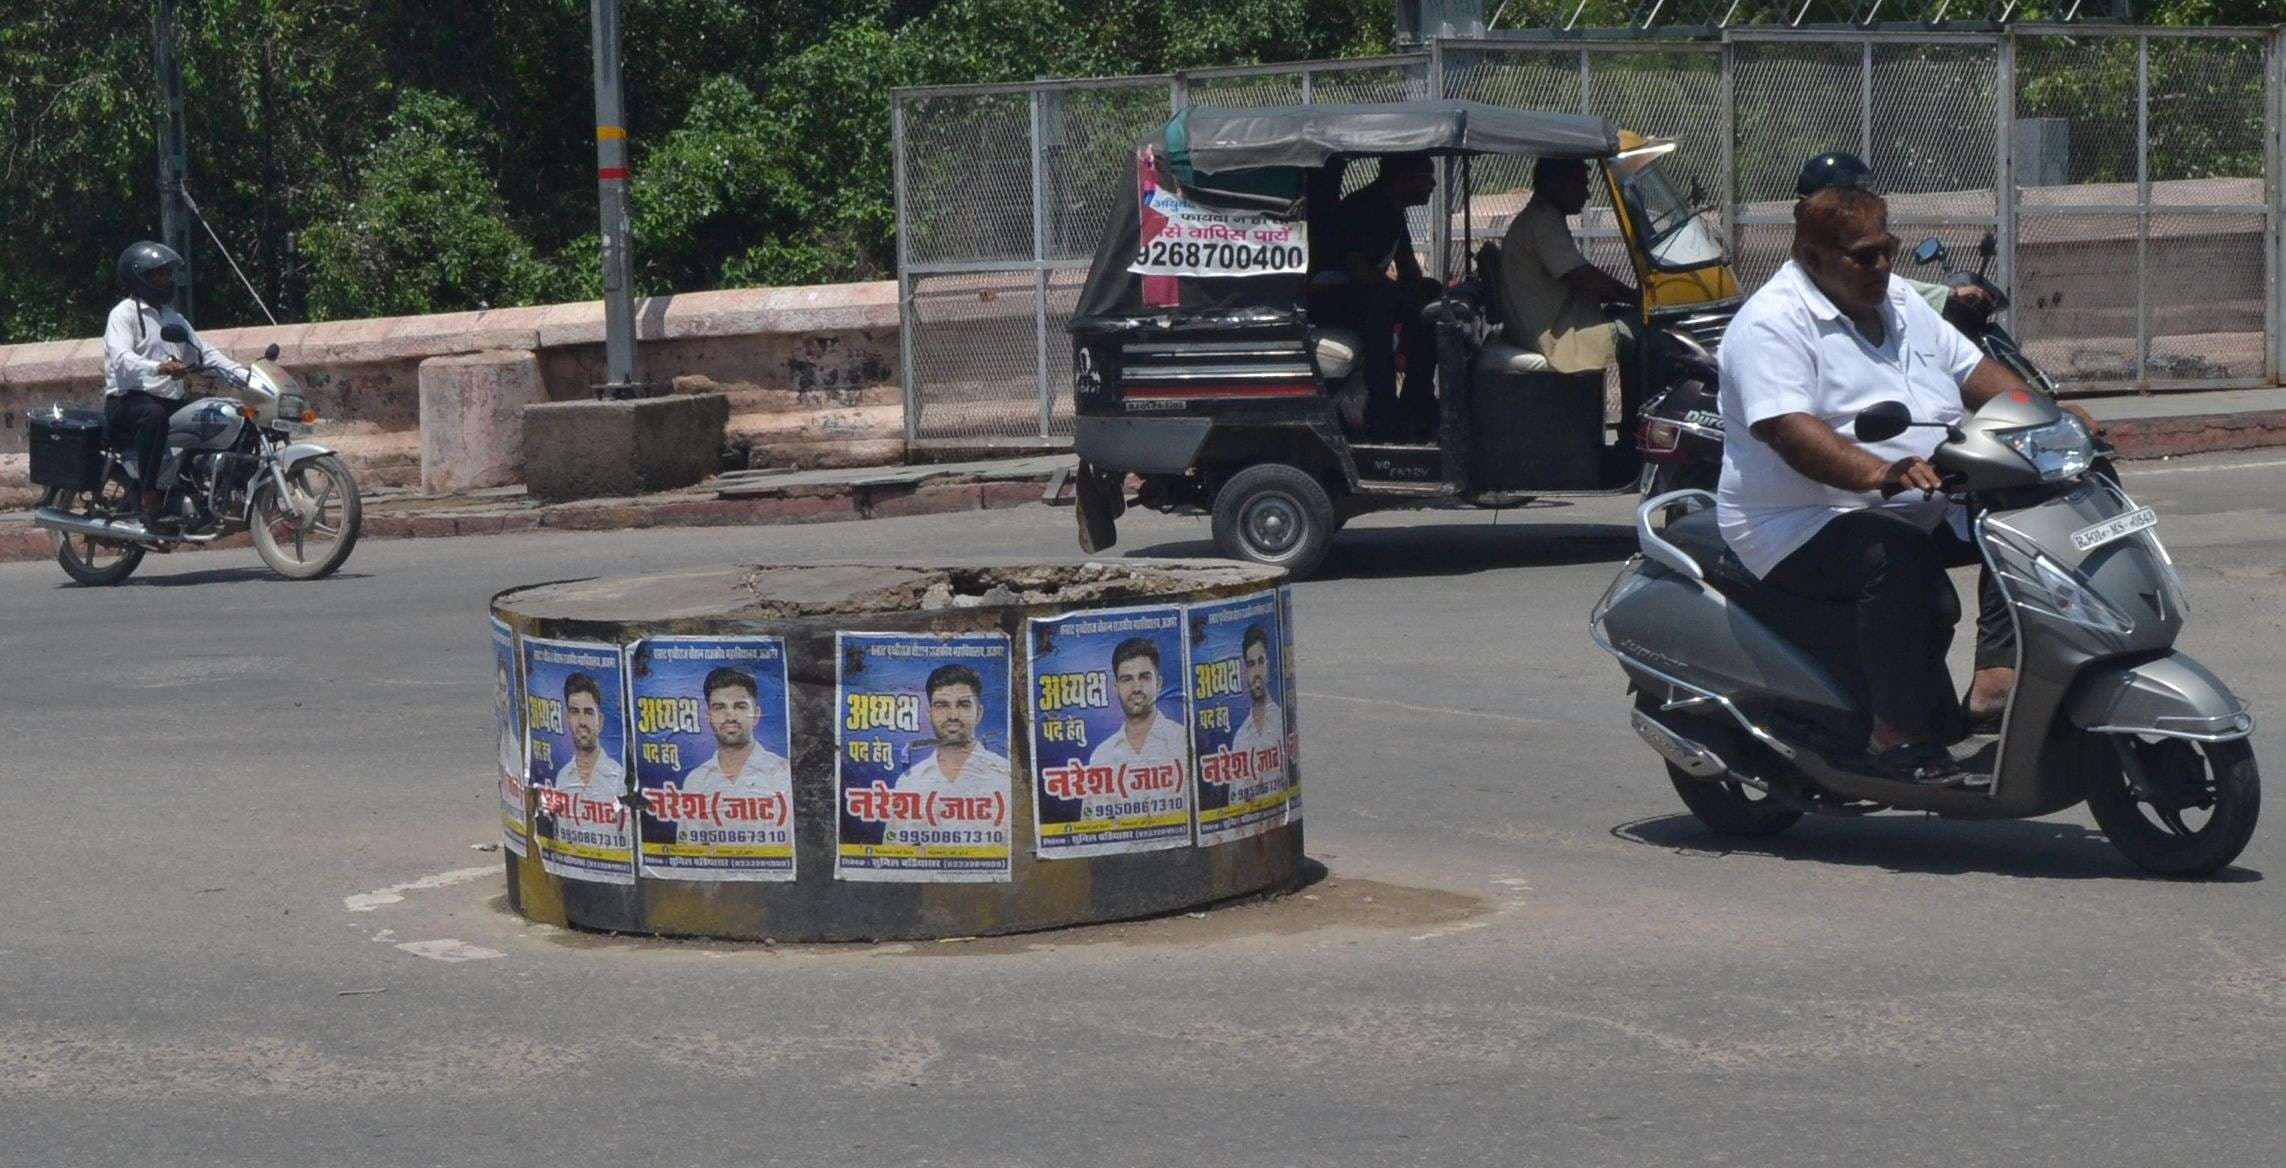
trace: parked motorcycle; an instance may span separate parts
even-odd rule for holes
[[[168,553],[183,545],[206,544],[247,529],[263,562],[285,579],[319,579],[341,568],[355,546],[361,526],[361,503],[352,473],[331,448],[297,440],[316,420],[300,381],[274,362],[279,349],[273,344],[243,379],[228,369],[194,366],[188,372],[220,378],[234,394],[194,400],[172,413],[160,482],[165,491],[164,512],[179,522],[177,530],[147,530],[140,517],[133,453],[110,442],[100,412],[58,405],[31,417],[31,480],[45,488],[32,522],[52,532],[59,564],[72,579],[84,585],[113,585],[128,579],[150,552]],[[189,337],[179,325],[167,325],[161,335],[174,344],[187,344]]]
[[[1768,590],[1738,562],[1720,537],[1708,492],[1684,489],[1646,500],[1637,511],[1640,552],[1623,568],[1590,617],[1594,642],[1618,659],[1630,683],[1635,731],[1665,759],[1672,785],[1693,814],[1719,833],[1759,837],[1783,831],[1806,813],[1851,816],[1895,808],[1963,819],[2031,818],[2086,803],[2110,841],[2136,865],[2171,876],[2208,875],[2237,858],[2254,831],[2261,801],[2250,712],[2220,679],[2173,646],[2190,609],[2183,582],[2156,535],[2154,511],[2138,507],[2111,478],[2092,473],[2096,447],[2083,423],[2040,394],[2011,392],[1994,399],[1948,432],[1931,460],[1953,492],[1975,502],[1972,534],[2012,611],[2018,635],[2017,678],[1998,737],[1955,744],[1972,779],[1955,788],[1881,778],[1863,759],[1871,723],[1864,671],[1914,665],[1857,660],[1853,607]],[[1900,402],[1885,402],[1857,416],[1854,432],[1861,441],[1881,442],[1917,425]]]
[[[1638,484],[1646,499],[1685,489],[1713,491],[1720,476],[1723,441],[1718,382],[1713,358],[1688,335],[1669,334],[1662,339],[1696,354],[1659,391],[1643,403],[1638,416],[1638,444],[1645,466]],[[1949,269],[1949,254],[1939,239],[1925,238],[1910,254],[1915,265],[1933,266],[1943,274],[1941,282],[1952,287],[1974,287],[1983,293],[1981,306],[1954,296],[1941,312],[1945,320],[1977,344],[1989,358],[2010,369],[2034,389],[2053,399],[2058,393],[2057,383],[2024,352],[2017,340],[1998,320],[2010,303],[2008,295],[1988,279],[1989,266],[1997,254],[1996,237],[1988,231],[1979,244],[1980,265],[1975,272]],[[2118,480],[2112,461],[2113,448],[2098,438],[2096,471]]]

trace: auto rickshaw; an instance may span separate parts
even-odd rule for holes
[[[1644,139],[1598,118],[1452,100],[1235,109],[1190,107],[1134,151],[1128,196],[1116,203],[1069,327],[1074,337],[1075,487],[1082,547],[1091,553],[1111,546],[1126,506],[1209,514],[1221,553],[1309,574],[1348,518],[1377,509],[1428,506],[1513,507],[1543,496],[1620,493],[1635,489],[1641,460],[1607,441],[1603,373],[1558,374],[1541,355],[1501,337],[1495,245],[1475,247],[1471,158],[1487,155],[1584,160],[1599,171],[1643,297],[1640,335],[1658,340],[1633,346],[1645,399],[1685,376],[1715,384],[1711,352],[1741,297],[1724,244],[1706,222],[1694,181],[1680,189],[1658,167],[1675,144]],[[1346,166],[1359,159],[1422,152],[1440,159],[1445,213],[1432,216],[1439,296],[1423,310],[1436,332],[1438,411],[1433,442],[1367,440],[1361,418],[1365,390],[1356,334],[1311,319],[1306,286],[1310,245],[1340,197]]]

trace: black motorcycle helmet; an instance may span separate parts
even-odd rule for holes
[[[1833,187],[1851,187],[1871,190],[1871,169],[1853,153],[1830,151],[1813,157],[1803,165],[1797,183],[1797,198],[1806,198],[1817,190]]]
[[[149,278],[160,269],[179,269],[183,262],[180,255],[164,244],[146,240],[133,243],[121,253],[117,265],[118,278],[126,294],[143,302],[158,305],[171,303],[175,297],[175,286],[158,287]]]

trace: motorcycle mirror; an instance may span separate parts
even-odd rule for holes
[[[1988,230],[1983,236],[1979,244],[1978,253],[1981,259],[1989,260],[1995,257],[1997,253],[1997,243],[1995,233]]]
[[[1946,250],[1939,238],[1929,237],[1917,244],[1912,253],[1913,262],[1921,265],[1942,264],[1946,257]]]
[[[1695,209],[1705,207],[1707,203],[1705,192],[1698,175],[1692,175],[1689,196],[1689,205]]]
[[[185,344],[189,342],[189,335],[186,329],[180,324],[169,323],[162,327],[161,332],[162,339],[168,342],[176,344]]]
[[[270,361],[275,361],[280,353],[280,349],[279,345],[273,342],[268,345],[264,352],[264,359]]]
[[[1875,443],[1882,442],[1901,434],[1913,425],[1909,407],[1902,401],[1890,400],[1877,403],[1860,412],[1854,421],[1853,430],[1855,436],[1860,442]]]

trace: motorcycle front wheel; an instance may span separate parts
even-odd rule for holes
[[[2133,735],[2110,735],[2119,763],[2091,779],[2086,801],[2093,816],[2113,845],[2139,867],[2166,876],[2195,877],[2210,875],[2236,859],[2252,837],[2261,804],[2260,780],[2252,747],[2245,739],[2204,744],[2178,739],[2147,741]]]
[[[59,532],[51,532],[59,566],[79,585],[95,587],[118,585],[134,573],[146,555],[145,548]],[[50,487],[39,505],[83,517],[105,517],[133,514],[130,488],[114,479],[97,492],[75,492]]]
[[[351,473],[337,456],[323,455],[301,462],[283,476],[291,498],[281,499],[275,478],[266,474],[258,480],[250,507],[252,540],[260,557],[276,574],[291,580],[315,580],[333,573],[347,560],[356,543],[361,525],[361,502]]]

